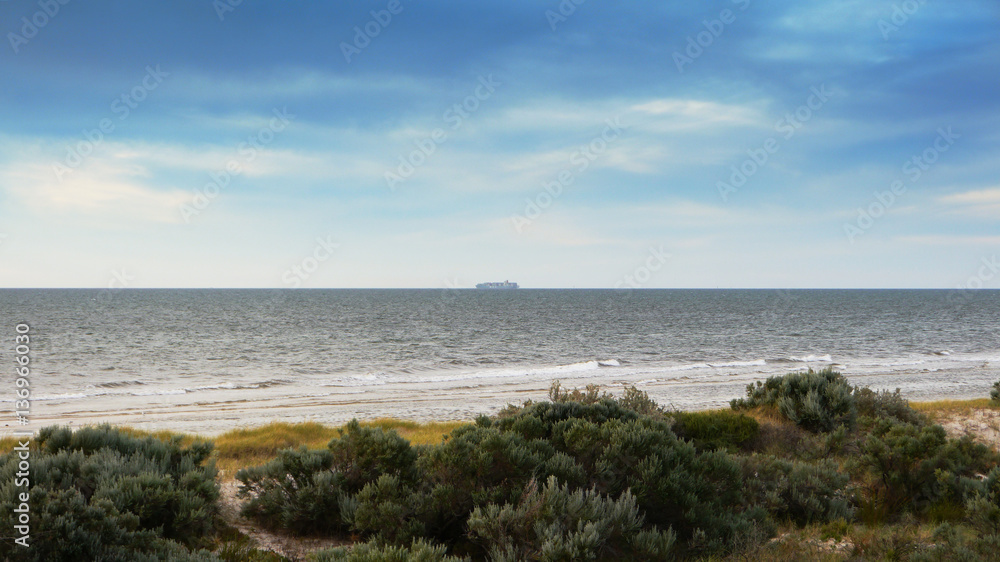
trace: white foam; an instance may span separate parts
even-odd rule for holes
[[[789,357],[790,361],[803,362],[831,362],[832,358],[830,354],[818,355],[811,354],[809,355],[800,357],[794,356]]]
[[[733,367],[756,366],[762,366],[766,365],[766,359],[756,359],[758,360],[744,361],[736,361],[721,363],[708,363],[709,366],[714,367]]]

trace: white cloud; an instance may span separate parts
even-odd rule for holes
[[[51,161],[14,161],[0,168],[0,177],[11,195],[40,214],[61,213],[93,215],[116,220],[132,221],[175,222],[179,219],[178,206],[188,198],[186,193],[176,189],[161,190],[149,186],[150,175],[146,168],[124,159],[93,157],[59,179],[53,170]]]
[[[975,190],[948,195],[940,198],[940,202],[951,204],[981,204],[1000,203],[1000,187]]]
[[[680,130],[703,127],[707,125],[742,126],[756,126],[762,123],[760,114],[749,106],[731,105],[692,99],[657,99],[632,106],[633,111],[657,117],[650,122],[646,116],[642,120],[645,125],[654,130],[663,131],[667,125],[670,130]]]
[[[948,195],[938,198],[938,202],[951,206],[951,213],[982,218],[1000,219],[1000,187],[983,189],[971,190]]]

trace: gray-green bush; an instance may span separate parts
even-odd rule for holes
[[[217,528],[217,501],[219,493],[214,465],[208,459],[212,445],[201,442],[182,448],[179,437],[165,441],[134,437],[107,426],[75,430],[51,427],[40,430],[31,453],[31,547],[26,549],[7,541],[0,542],[0,558],[7,560],[215,560],[214,556],[197,549],[208,545]],[[17,493],[25,490],[13,486],[19,460],[16,451],[0,457],[0,524],[10,531],[16,523],[13,509],[17,504]]]
[[[782,376],[774,376],[747,386],[747,398],[732,400],[731,407],[735,410],[744,410],[763,406],[776,408],[784,417],[807,430],[815,432],[824,432],[831,431],[842,425],[852,427],[855,421],[857,412],[851,386],[839,372],[828,368],[817,372],[811,370]]]
[[[676,536],[670,531],[661,531],[655,528],[644,528],[644,521],[634,497],[628,491],[614,500],[593,490],[570,490],[568,486],[560,485],[555,477],[551,477],[541,489],[531,480],[518,503],[500,506],[495,504],[475,508],[468,521],[469,533],[486,548],[488,559],[494,562],[510,562],[552,560],[664,560],[670,556]]]
[[[743,472],[747,502],[762,507],[775,518],[791,520],[800,525],[852,519],[854,514],[847,485],[850,479],[848,475],[838,471],[836,463],[829,461],[815,464],[781,459],[767,455],[755,455],[743,459]]]

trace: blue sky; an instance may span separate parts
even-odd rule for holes
[[[478,282],[512,279],[527,287],[1000,287],[1000,79],[1000,6],[994,0],[786,2],[534,2],[382,1],[339,3],[232,0],[158,3],[0,0],[0,287],[469,287]]]

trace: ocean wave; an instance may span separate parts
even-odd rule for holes
[[[506,378],[522,377],[534,379],[548,377],[579,375],[593,371],[597,377],[596,371],[603,369],[621,367],[621,362],[615,358],[606,360],[593,360],[554,366],[518,368],[514,367],[484,370],[471,372],[415,377],[404,382],[431,383],[464,381],[476,379]]]
[[[139,381],[124,380],[120,381],[114,381],[99,383],[92,385],[95,388],[117,388],[138,385],[143,385],[146,383]]]
[[[795,362],[832,362],[832,358],[830,354],[818,355],[811,354],[806,356],[790,356],[788,360]]]
[[[711,367],[733,367],[756,366],[766,366],[766,359],[755,359],[757,360],[741,361],[733,361],[721,363],[712,362],[707,364]]]

